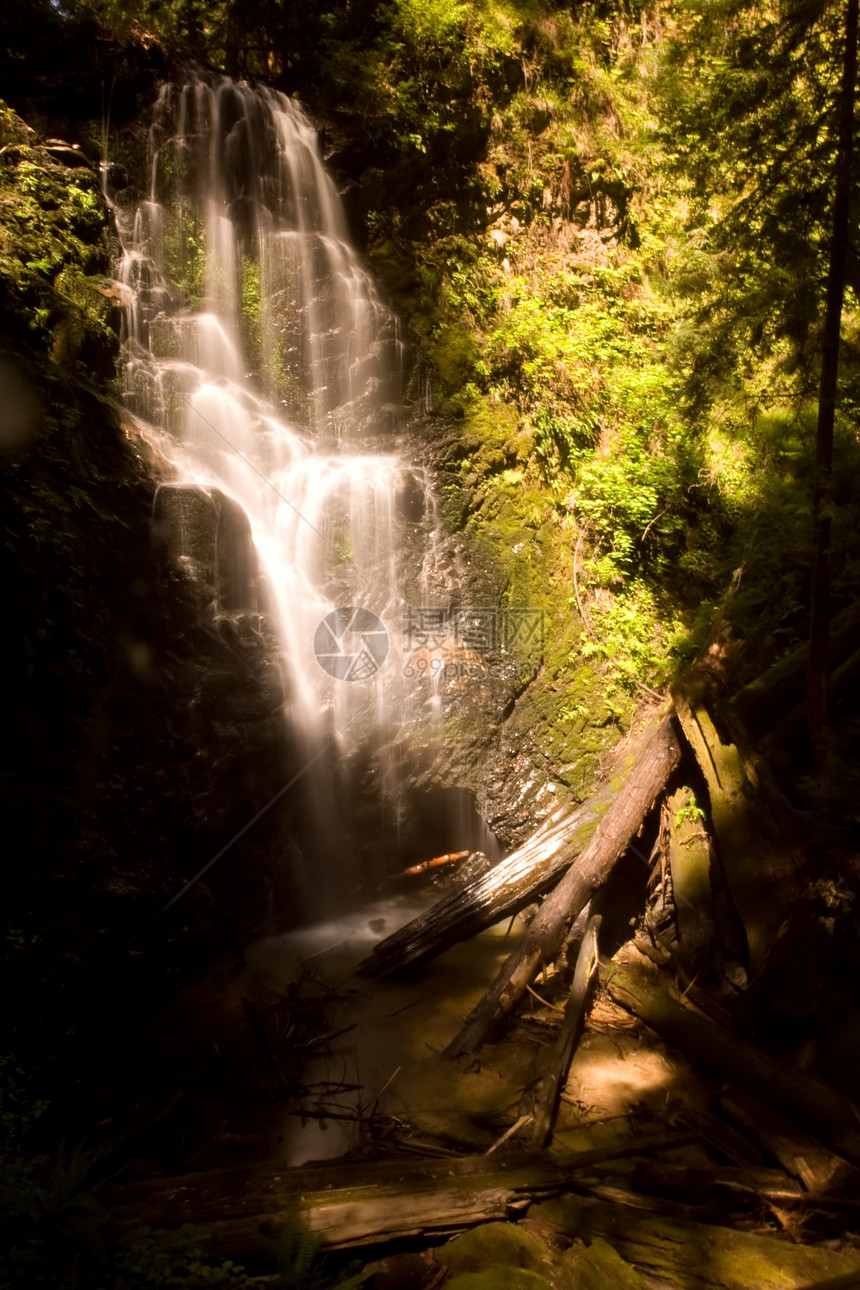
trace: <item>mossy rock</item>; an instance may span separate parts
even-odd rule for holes
[[[0,100],[0,146],[5,148],[15,144],[21,144],[27,146],[34,146],[38,141],[37,135],[10,107]]]
[[[513,1223],[497,1222],[482,1225],[452,1239],[437,1254],[437,1259],[449,1267],[459,1286],[461,1274],[483,1274],[489,1269],[503,1269],[508,1274],[518,1271],[526,1271],[531,1278],[540,1273],[540,1278],[549,1273],[555,1261],[549,1247],[538,1237]],[[512,1281],[497,1282],[512,1287]],[[463,1286],[466,1290],[467,1282],[463,1277]]]
[[[470,1272],[457,1275],[446,1283],[447,1290],[551,1290],[553,1283],[536,1273],[518,1267],[501,1266],[479,1272]]]
[[[432,356],[441,380],[448,390],[457,390],[470,380],[479,357],[479,351],[476,337],[467,330],[448,325],[439,328],[432,344]]]
[[[648,1284],[631,1265],[624,1261],[612,1246],[597,1238],[586,1248],[577,1241],[561,1257],[562,1264],[569,1274],[570,1284],[578,1290],[603,1290],[610,1286],[615,1290],[647,1290]]]

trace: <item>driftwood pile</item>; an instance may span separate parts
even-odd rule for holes
[[[556,1249],[579,1238],[646,1272],[651,1285],[738,1287],[860,1285],[860,1242],[842,1238],[860,1230],[860,1114],[849,1098],[765,1049],[758,1024],[774,983],[810,923],[800,910],[815,874],[809,863],[809,823],[785,799],[764,753],[799,729],[806,659],[802,648],[727,702],[724,696],[738,642],[725,631],[622,751],[610,776],[583,806],[550,819],[518,852],[464,885],[376,947],[359,971],[367,977],[413,968],[506,916],[540,905],[494,981],[445,1051],[453,1059],[473,1054],[503,1033],[539,972],[554,965],[557,980],[571,981],[554,1040],[536,1087],[524,1090],[518,1116],[494,1155],[417,1162],[406,1159],[297,1171],[257,1165],[114,1189],[116,1222],[190,1223],[207,1231],[217,1252],[247,1249],[255,1232],[299,1216],[328,1248],[380,1245],[407,1236],[431,1240],[482,1222],[520,1217]],[[710,1115],[686,1112],[650,1138],[635,1137],[612,1151],[546,1155],[585,1018],[598,991],[696,1064],[722,1089]],[[641,842],[646,825],[657,840],[640,853],[660,877],[664,917],[646,917],[631,951],[609,961],[601,944],[601,892],[618,861]],[[860,605],[835,620],[832,635],[833,686],[838,689],[860,670]],[[663,1155],[695,1141],[713,1164],[685,1164]],[[645,1285],[631,1267],[616,1284]],[[761,1233],[775,1224],[791,1241]],[[696,777],[698,803],[682,784]]]

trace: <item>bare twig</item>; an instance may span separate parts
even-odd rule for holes
[[[581,543],[590,526],[588,522],[580,531],[574,551],[573,576],[573,585],[578,609],[584,626],[589,635],[594,641],[599,643],[597,636],[584,609],[579,593],[578,580],[578,559]]]
[[[666,514],[669,509],[668,507],[656,515],[651,520],[643,531],[640,540],[644,541],[650,529],[662,516]]]
[[[564,1009],[552,1004],[544,999],[528,984],[526,988],[529,994],[538,1002],[543,1006],[558,1013],[563,1014]]]
[[[516,1122],[489,1148],[485,1154],[489,1156],[517,1133],[522,1127],[531,1122],[533,1117],[529,1114],[525,1114],[520,1116]]]

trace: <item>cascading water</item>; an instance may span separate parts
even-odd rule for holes
[[[288,722],[305,761],[335,736],[346,743],[403,718],[407,695],[397,681],[397,663],[374,675],[385,642],[360,621],[327,618],[337,606],[358,607],[392,623],[402,611],[398,509],[409,477],[391,444],[401,398],[401,357],[395,318],[381,302],[349,243],[341,202],[318,155],[316,132],[296,104],[274,91],[195,74],[183,86],[165,85],[155,108],[150,137],[150,192],[136,207],[117,211],[124,251],[119,273],[127,294],[126,399],[131,412],[162,434],[161,448],[176,472],[157,503],[179,535],[179,556],[198,579],[202,576],[194,545],[184,536],[203,504],[219,511],[238,502],[246,515],[265,576],[261,593],[251,575],[232,603],[252,612],[266,598],[279,636],[284,668]],[[335,804],[317,801],[321,849],[338,849]],[[309,772],[302,793],[324,799],[332,787]]]

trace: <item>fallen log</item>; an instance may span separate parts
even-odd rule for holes
[[[422,862],[407,867],[403,872],[411,876],[420,875],[429,869],[452,863],[468,857],[470,853],[467,849],[456,852],[443,854]]]
[[[721,1096],[720,1105],[725,1115],[765,1148],[787,1171],[801,1182],[809,1193],[819,1193],[851,1189],[858,1195],[858,1173],[845,1160],[831,1151],[797,1125],[786,1119],[759,1100],[734,1090],[731,1094]]]
[[[601,922],[601,915],[593,915],[589,920],[579,949],[573,979],[558,1038],[537,1087],[526,1094],[521,1104],[521,1114],[529,1116],[531,1120],[528,1136],[530,1144],[535,1150],[547,1146],[552,1136],[558,1112],[561,1093],[566,1083],[571,1064],[582,1033],[590,987],[597,968],[598,954],[597,939]]]
[[[554,1194],[566,1188],[579,1172],[611,1159],[649,1154],[689,1143],[697,1136],[689,1131],[676,1131],[571,1155],[562,1160],[549,1160],[545,1153],[498,1157],[474,1156],[440,1160],[402,1157],[367,1163],[347,1163],[291,1169],[276,1161],[107,1187],[99,1194],[110,1215],[113,1235],[127,1235],[143,1226],[171,1230],[181,1227],[206,1241],[207,1254],[230,1255],[255,1251],[260,1233],[277,1234],[287,1224],[312,1232],[323,1248],[336,1249],[381,1244],[407,1236],[440,1236],[507,1215],[537,1196]]]
[[[851,1162],[860,1165],[860,1126],[850,1100],[827,1086],[795,1069],[786,1066],[701,1013],[671,997],[654,973],[630,962],[620,963],[601,963],[600,979],[613,1000],[633,1013],[659,1034],[661,1038],[694,1060],[752,1094],[796,1117],[818,1137]]]
[[[692,803],[690,789],[682,789],[675,792],[664,805],[668,860],[675,900],[675,914],[678,930],[679,953],[693,976],[697,974],[717,940],[711,879],[711,842]]]
[[[677,1122],[699,1133],[701,1140],[739,1167],[757,1167],[766,1163],[767,1155],[759,1148],[757,1139],[754,1141],[711,1114],[689,1107],[683,1107],[675,1118]]]
[[[495,981],[444,1053],[452,1057],[473,1053],[497,1034],[509,1013],[516,1006],[542,964],[549,964],[558,956],[578,914],[609,875],[617,860],[624,854],[681,758],[672,717],[663,718],[578,860],[544,902],[519,945],[503,964]]]
[[[775,821],[767,799],[750,775],[756,771],[737,744],[723,742],[704,704],[691,703],[682,691],[675,695],[676,712],[686,738],[706,779],[716,845],[729,895],[744,928],[752,972],[759,970],[784,918],[786,910],[802,889],[803,879],[799,857]]]
[[[806,1290],[826,1278],[860,1276],[860,1252],[854,1250],[841,1253],[699,1222],[639,1213],[633,1207],[572,1195],[531,1206],[524,1226],[549,1239],[604,1239],[641,1272],[664,1285],[692,1290]]]
[[[444,898],[376,945],[369,956],[358,965],[357,974],[368,977],[386,976],[432,959],[461,940],[468,939],[506,917],[514,915],[548,891],[585,845],[594,831],[601,806],[611,800],[612,790],[607,786],[592,799],[546,829],[542,829],[520,848],[491,869]]]
[[[758,1197],[780,1202],[805,1202],[809,1195],[799,1183],[781,1170],[766,1168],[755,1169],[734,1167],[706,1168],[686,1165],[645,1162],[635,1166],[630,1182],[633,1192],[681,1199],[691,1204],[703,1204],[721,1192]]]
[[[744,1169],[733,1167],[707,1168],[669,1163],[639,1162],[633,1171],[629,1184],[633,1193],[681,1199],[688,1204],[699,1205],[707,1202],[734,1205],[745,1199],[753,1203],[762,1199],[783,1206],[798,1206],[808,1209],[843,1210],[852,1215],[860,1209],[858,1195],[834,1194],[827,1192],[810,1192],[784,1171],[770,1168]]]
[[[540,828],[525,844],[492,868],[442,900],[376,945],[370,956],[357,966],[360,976],[384,976],[427,961],[457,943],[522,910],[552,888],[590,841],[598,824],[620,792],[632,770],[653,736],[655,725],[650,723],[639,737],[624,750],[608,780],[598,787],[587,801],[570,813],[558,814]]]
[[[787,750],[797,737],[806,733],[806,711],[804,703],[799,703],[772,727],[761,743],[762,750],[773,760],[787,760]],[[828,699],[835,700],[844,686],[860,673],[860,649],[857,649],[831,673],[828,685]]]
[[[798,647],[737,693],[729,705],[755,735],[760,736],[802,700],[805,690],[808,653],[808,642]],[[833,619],[830,625],[829,662],[831,668],[839,664],[860,646],[860,600],[849,606]]]
[[[639,1193],[631,1191],[629,1186],[621,1186],[590,1179],[581,1185],[581,1192],[589,1197],[632,1208],[656,1216],[664,1215],[685,1220],[693,1220],[709,1217],[710,1207],[686,1203],[685,1201],[657,1196],[650,1193]],[[617,1184],[617,1178],[611,1181]]]

